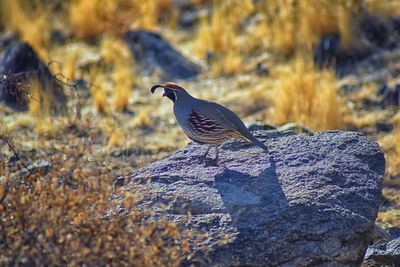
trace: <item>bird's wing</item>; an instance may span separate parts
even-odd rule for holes
[[[204,121],[214,125],[212,126],[218,129],[215,129],[216,132],[221,131],[227,131],[233,133],[238,133],[235,135],[241,135],[242,137],[244,132],[248,131],[246,127],[239,117],[231,111],[225,107],[217,103],[200,100],[194,108],[195,111],[202,116],[207,119]],[[239,139],[244,139],[240,137]]]
[[[198,106],[198,113],[207,118],[206,122],[212,122],[213,127],[218,127],[226,130],[222,133],[224,133],[232,138],[240,139],[242,140],[251,142],[267,151],[269,150],[265,145],[256,138],[251,133],[244,124],[242,120],[234,113],[225,107],[216,103],[212,102],[205,102]]]
[[[205,114],[197,109],[192,109],[191,113],[189,115],[188,120],[189,124],[194,131],[201,134],[218,134],[228,130],[224,125],[222,125],[216,120]]]
[[[219,104],[212,102],[207,102],[207,103],[201,111],[203,112],[204,109],[205,115],[215,120],[224,127],[228,129],[237,130],[241,130],[243,127],[247,129],[243,122],[242,121],[237,115],[227,108]]]

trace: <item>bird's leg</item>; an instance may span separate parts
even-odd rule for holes
[[[207,156],[209,151],[210,150],[212,146],[209,145],[205,153],[202,157],[202,158],[206,159]]]
[[[217,163],[219,154],[218,151],[219,153],[218,146],[213,147],[215,148],[215,158],[214,159],[215,163]]]
[[[208,147],[205,153],[201,156],[198,158],[202,161],[206,161],[207,160],[207,156],[211,148],[211,145],[208,145]]]
[[[217,165],[218,161],[218,146],[209,146],[209,147],[208,151],[211,147],[214,147],[215,151],[215,158],[213,159],[209,159],[207,162],[206,160],[205,166],[217,166],[218,164]]]

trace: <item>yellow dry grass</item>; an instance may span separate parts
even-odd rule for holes
[[[145,1],[135,0],[136,4],[139,15],[136,18],[131,24],[130,26],[134,28],[141,28],[149,30],[154,30],[158,28],[158,24],[159,19],[163,17],[167,19],[169,26],[175,27],[177,22],[177,10],[174,8],[172,0],[151,0]]]
[[[114,85],[113,104],[116,110],[123,111],[127,109],[128,107],[131,89],[134,83],[133,76],[133,70],[129,66],[125,64],[121,64],[116,67],[113,74]]]
[[[107,148],[118,147],[122,147],[125,143],[125,135],[123,131],[121,126],[117,124],[114,120],[110,118],[106,118],[102,123],[102,129],[103,133],[107,136]]]
[[[97,12],[98,1],[72,1],[69,6],[69,17],[71,26],[73,31],[76,36],[81,37],[90,38],[95,36],[105,31],[105,27],[104,22],[101,21],[101,16]]]
[[[2,22],[6,29],[20,34],[20,39],[30,44],[35,50],[42,60],[48,61],[48,49],[50,37],[49,13],[45,7],[39,7],[31,11],[30,6],[26,6],[19,0],[13,1],[0,1],[0,15]]]
[[[396,135],[396,163],[397,175],[400,175],[400,129],[398,129]]]
[[[152,110],[154,110],[150,107],[148,107],[140,110],[140,111],[135,117],[129,124],[132,127],[142,127],[151,126],[153,122],[152,117]]]
[[[381,16],[386,17],[400,16],[400,2],[396,0],[382,0],[384,1],[378,0],[364,0],[364,2],[367,8],[372,14]]]
[[[158,27],[158,21],[161,16],[169,18],[170,25],[176,25],[176,11],[173,7],[171,0],[150,0],[146,1],[136,0],[95,0],[91,1],[83,0],[72,0],[68,6],[69,14],[69,20],[74,34],[80,38],[93,38],[105,32],[111,32],[115,34],[121,34],[128,30],[130,27],[147,29],[152,31]]]
[[[400,210],[398,209],[393,209],[391,210],[379,212],[377,220],[377,223],[382,224],[385,228],[398,227],[399,227],[400,223]]]
[[[107,103],[107,97],[106,93],[103,89],[99,88],[95,89],[93,89],[92,92],[93,99],[96,109],[99,113],[106,113],[108,112]]]
[[[63,65],[63,71],[62,73],[68,81],[73,81],[76,77],[75,78],[76,74],[77,71],[76,66],[79,55],[80,54],[76,51],[71,52],[73,53],[69,53],[65,54]]]
[[[115,1],[107,0],[100,1],[100,0],[89,1],[83,0],[75,0],[70,2],[68,7],[69,13],[69,19],[74,35],[80,38],[93,38],[106,31],[117,33],[122,33],[129,26],[131,18],[135,13],[135,5],[134,1],[124,0],[119,0]]]
[[[101,73],[99,69],[96,67],[94,67],[90,69],[90,75],[91,79],[90,79],[93,84],[90,86],[90,90],[93,100],[94,105],[96,109],[99,113],[105,113],[109,112],[108,105],[107,92],[103,86],[107,85],[107,77],[105,77],[104,73]]]
[[[278,75],[278,81],[276,86],[274,95],[275,107],[274,113],[275,123],[279,125],[290,122],[294,122],[308,127],[314,130],[318,130],[337,129],[343,127],[341,102],[336,92],[336,80],[333,72],[326,70],[320,71],[315,69],[312,63],[302,57],[298,56],[292,64],[282,69]]]
[[[239,28],[250,13],[254,10],[254,7],[251,0],[239,1],[234,0],[221,2],[215,1],[213,5],[213,11],[210,19],[203,19],[200,24],[195,42],[194,49],[199,57],[204,58],[207,56],[207,52],[213,53],[215,57],[213,61],[212,68],[213,73],[217,74],[230,75],[234,74],[240,71],[243,63],[243,58],[239,44]]]
[[[105,34],[107,35],[104,35],[101,41],[100,48],[100,54],[107,64],[114,66],[119,64],[123,64],[125,62],[129,62],[130,64],[131,58],[130,52],[129,50],[122,40],[110,34]]]
[[[55,125],[52,121],[51,113],[55,103],[55,100],[51,94],[47,92],[48,88],[44,88],[39,82],[36,78],[30,80],[29,84],[30,89],[29,110],[30,114],[35,118],[35,129],[36,133],[40,136],[47,136],[51,135],[56,132],[57,127]]]
[[[318,43],[321,37],[328,34],[339,33],[341,37],[341,44],[343,48],[348,48],[358,37],[354,31],[354,27],[357,16],[358,5],[357,1],[331,1],[327,0],[313,1],[301,1],[295,2],[291,0],[271,0],[260,8],[266,11],[269,17],[269,23],[264,24],[267,28],[269,42],[271,47],[283,54],[288,55],[300,50],[309,50]]]
[[[121,40],[111,36],[107,35],[103,37],[101,45],[101,54],[106,63],[110,64],[113,68],[113,72],[112,79],[114,84],[113,89],[113,104],[117,111],[121,111],[126,110],[128,106],[130,95],[131,89],[134,85],[134,71],[132,67],[133,63],[132,58],[128,49],[125,44]]]
[[[400,112],[396,112],[398,113],[393,117],[393,123],[395,126],[395,135],[396,139],[395,144],[395,162],[394,175],[400,176]]]

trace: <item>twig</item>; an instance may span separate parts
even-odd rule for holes
[[[63,73],[59,72],[55,74],[54,73],[53,77],[56,81],[63,85],[68,87],[73,90],[75,98],[76,115],[75,120],[76,122],[76,120],[80,121],[81,119],[81,109],[77,87],[78,87],[78,82],[71,82]],[[98,89],[102,89],[102,88],[90,82],[85,81],[85,83],[91,87],[97,88]],[[58,62],[53,60],[49,62],[47,66],[50,69],[51,64],[61,64]]]
[[[33,174],[29,168],[28,170],[28,168],[21,158],[19,156],[17,152],[9,139],[5,136],[3,136],[2,139],[6,142],[9,147],[13,152],[16,158],[20,161],[23,166],[31,175]]]

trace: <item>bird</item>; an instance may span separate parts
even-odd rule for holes
[[[213,146],[215,150],[215,158],[211,161],[216,165],[218,161],[218,146],[226,141],[232,139],[236,139],[252,143],[257,146],[268,152],[268,148],[251,133],[240,118],[233,112],[227,108],[217,103],[196,98],[191,95],[182,87],[172,82],[167,82],[163,84],[157,84],[151,87],[151,93],[154,93],[157,88],[164,88],[164,96],[168,98],[173,102],[173,110],[176,120],[186,135],[192,140],[198,143],[208,145],[206,153],[201,157],[205,159]]]

